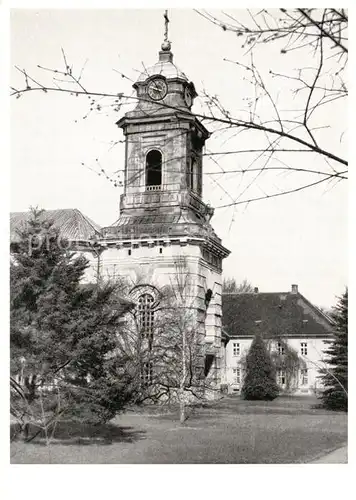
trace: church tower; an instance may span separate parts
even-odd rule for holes
[[[102,255],[102,275],[110,277],[121,276],[131,281],[134,289],[132,297],[138,302],[140,298],[154,296],[154,291],[172,283],[172,277],[177,273],[177,261],[184,262],[191,281],[191,295],[196,321],[204,344],[205,374],[211,374],[219,385],[221,364],[221,307],[222,261],[230,252],[224,247],[210,224],[214,210],[203,201],[203,152],[205,143],[210,134],[192,111],[194,99],[197,95],[194,85],[174,63],[168,36],[168,17],[165,13],[165,38],[162,44],[157,63],[143,71],[133,86],[137,96],[137,103],[134,109],[126,113],[117,123],[125,137],[125,171],[124,190],[120,200],[120,216],[116,223],[103,229],[104,236],[100,243],[106,248]]]

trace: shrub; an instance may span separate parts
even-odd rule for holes
[[[334,340],[330,342],[329,348],[325,352],[329,358],[328,360],[329,370],[322,370],[322,380],[325,388],[321,394],[322,404],[324,407],[332,410],[338,410],[347,411],[348,407],[348,314],[348,291],[347,289],[339,300],[337,305],[333,310],[331,317],[335,324],[335,335]]]
[[[19,240],[13,248],[10,270],[10,314],[11,320],[10,335],[11,357],[11,412],[23,430],[28,429],[30,423],[41,423],[42,427],[52,428],[60,418],[79,418],[97,423],[108,421],[129,404],[134,394],[131,378],[126,370],[127,358],[119,349],[119,339],[122,334],[121,319],[129,304],[122,305],[117,285],[108,283],[88,285],[82,285],[82,279],[89,262],[85,259],[67,250],[67,245],[58,245],[60,234],[53,222],[45,219],[40,211],[34,210],[26,226],[19,233]]]
[[[279,395],[279,389],[275,377],[275,370],[269,354],[261,336],[257,335],[254,339],[246,358],[246,374],[241,392],[243,399],[250,400],[273,400]]]

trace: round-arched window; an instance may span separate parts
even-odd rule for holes
[[[153,306],[154,302],[154,298],[151,294],[145,293],[138,298],[138,319],[140,331],[142,336],[147,339],[152,343],[154,331],[154,310]]]
[[[158,186],[160,187],[162,183],[162,153],[158,150],[152,150],[147,153],[146,158],[146,187]]]

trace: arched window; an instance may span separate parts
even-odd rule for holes
[[[162,155],[160,151],[156,150],[152,150],[147,153],[146,159],[146,190],[160,190],[162,183]]]
[[[148,293],[144,293],[139,297],[138,302],[138,319],[140,331],[141,335],[148,340],[149,344],[149,348],[151,349],[153,340],[154,328],[154,308],[153,310],[154,297]]]
[[[193,157],[191,160],[190,182],[190,186],[193,191],[196,191],[196,176],[197,162],[195,158]]]
[[[189,163],[187,175],[187,184],[189,188],[197,194],[201,195],[202,191],[202,181],[201,164],[195,156],[192,156]]]

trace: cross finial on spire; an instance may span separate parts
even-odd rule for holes
[[[171,44],[169,40],[168,39],[168,25],[170,21],[169,22],[168,14],[168,10],[165,10],[164,13],[164,21],[165,25],[164,38],[164,42],[163,42],[161,47],[163,51],[170,51],[171,47]]]
[[[168,27],[169,21],[168,14],[168,10],[165,10],[164,16],[165,24],[164,41],[167,42],[168,42]]]

